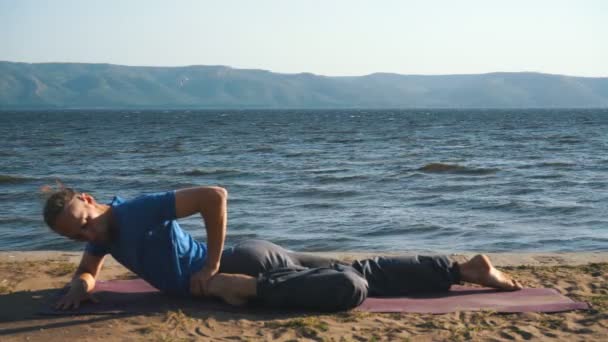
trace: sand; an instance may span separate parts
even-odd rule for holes
[[[167,341],[379,341],[466,341],[470,340],[491,341],[538,340],[581,341],[608,340],[608,252],[597,253],[489,254],[498,266],[512,273],[528,287],[551,287],[574,299],[590,302],[592,310],[549,314],[534,313],[516,314],[499,314],[491,312],[462,312],[440,315],[418,314],[377,314],[354,312],[331,314],[263,314],[214,312],[201,310],[159,312],[147,315],[42,317],[34,315],[53,290],[68,282],[80,257],[78,253],[48,252],[0,252],[0,341],[124,340]],[[135,276],[110,258],[102,271],[100,279],[128,278]],[[365,256],[369,253],[324,253],[331,256],[347,259]],[[455,255],[455,260],[462,260],[467,256]]]

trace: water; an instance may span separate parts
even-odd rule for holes
[[[0,112],[0,250],[79,250],[83,246],[50,233],[41,219],[43,200],[38,187],[58,179],[107,203],[116,194],[128,198],[144,193],[197,185],[221,185],[229,190],[228,245],[250,237],[268,239],[292,249],[311,251],[422,251],[445,252],[472,251],[591,251],[608,250],[608,110],[464,110],[216,111],[80,111]],[[205,234],[201,218],[194,216],[179,222],[197,238],[204,239]]]

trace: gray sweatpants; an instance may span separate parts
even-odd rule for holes
[[[445,256],[378,257],[346,263],[333,259],[320,257],[312,254],[292,252],[270,242],[262,240],[247,240],[233,247],[224,249],[220,266],[220,272],[246,274],[257,278],[257,297],[252,301],[266,307],[308,309],[323,311],[335,311],[346,310],[356,307],[368,296],[373,297],[405,295],[414,293],[447,291],[451,285],[460,282],[459,267]]]

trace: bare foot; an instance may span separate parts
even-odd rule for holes
[[[247,303],[248,298],[255,295],[256,285],[255,278],[246,275],[236,274],[218,273],[210,279],[208,289],[210,295],[222,298],[228,304],[236,306],[241,306]]]
[[[491,263],[488,257],[484,255],[477,255],[466,262],[459,264],[460,268],[461,278],[464,281],[490,287],[505,290],[518,290],[522,288],[522,285],[517,281],[512,279],[506,274],[496,269]]]

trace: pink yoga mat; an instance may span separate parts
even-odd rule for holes
[[[501,312],[557,312],[589,308],[587,304],[582,302],[576,302],[560,294],[555,289],[541,288],[527,288],[517,291],[508,292],[485,288],[467,287],[454,285],[448,293],[402,297],[368,298],[354,310],[372,312],[390,312],[429,313],[438,314],[459,311],[474,311],[481,310]],[[232,307],[217,300],[190,298],[178,298],[163,296],[153,287],[141,279],[126,280],[99,281],[94,292],[101,303],[85,303],[77,310],[64,311],[47,308],[39,313],[48,315],[144,313],[187,308],[236,312],[257,310],[251,307]]]

